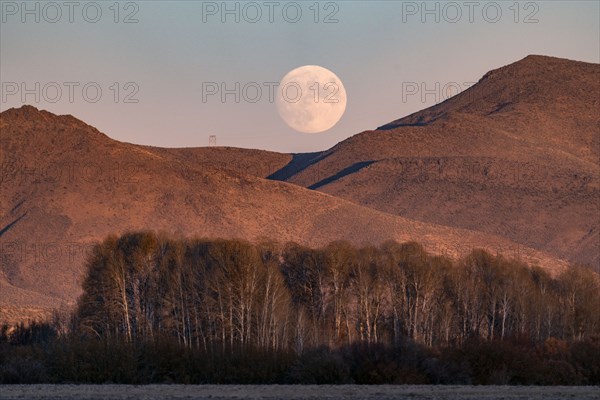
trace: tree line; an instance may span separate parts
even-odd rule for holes
[[[130,341],[166,335],[189,347],[219,346],[226,348],[251,346],[270,349],[292,349],[298,352],[323,345],[331,347],[360,343],[398,344],[404,337],[428,346],[458,345],[473,337],[489,340],[526,336],[538,342],[551,338],[582,340],[600,332],[600,280],[597,273],[582,267],[571,267],[554,277],[543,270],[479,250],[456,262],[444,257],[429,255],[420,244],[388,242],[378,246],[355,247],[346,242],[334,242],[323,248],[313,249],[293,243],[280,246],[274,243],[254,244],[239,240],[174,239],[148,231],[108,238],[96,247],[87,264],[87,274],[75,316],[79,332],[98,337],[122,336]]]
[[[58,317],[51,323],[0,329],[0,382],[104,382],[143,383],[171,381],[185,383],[492,383],[554,384],[600,384],[600,276],[590,268],[571,266],[553,277],[542,269],[477,250],[458,260],[428,254],[420,244],[387,242],[377,246],[356,246],[340,241],[316,249],[290,243],[175,238],[151,232],[134,232],[107,238],[95,247],[87,261],[83,292],[68,323]]]

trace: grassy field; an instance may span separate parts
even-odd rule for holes
[[[226,399],[280,399],[284,400],[299,399],[320,399],[333,400],[362,399],[385,400],[389,399],[474,400],[553,400],[572,399],[583,400],[600,399],[600,388],[592,386],[585,387],[485,386],[392,386],[388,385],[372,386],[343,385],[337,386],[313,386],[273,385],[269,386],[215,385],[152,385],[144,386],[110,385],[0,385],[0,399],[62,399],[75,400],[110,399],[209,399],[213,400]]]

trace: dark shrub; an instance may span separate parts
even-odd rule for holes
[[[344,384],[353,383],[348,366],[338,352],[337,354],[324,347],[308,352],[299,357],[297,361],[291,366],[287,375],[286,379],[288,383],[316,384]]]
[[[31,384],[47,382],[48,378],[48,375],[45,367],[41,361],[34,359],[17,357],[12,359],[6,363],[0,364],[0,384]]]
[[[600,337],[595,337],[584,341],[576,342],[571,345],[570,354],[574,370],[582,377],[582,383],[589,385],[600,385]]]

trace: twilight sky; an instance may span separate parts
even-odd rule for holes
[[[419,2],[395,1],[260,1],[256,2],[164,1],[34,1],[0,1],[0,80],[2,84],[0,111],[27,104],[59,114],[72,114],[118,140],[166,147],[207,146],[209,135],[216,135],[218,145],[295,152],[324,150],[346,138],[437,103],[445,97],[444,85],[466,88],[489,70],[517,61],[529,54],[540,54],[600,63],[600,1],[440,1]],[[268,84],[278,81],[291,70],[304,65],[319,65],[333,71],[344,83],[348,101],[345,114],[332,130],[316,134],[297,133],[286,125],[278,115],[276,104],[269,99]],[[206,89],[224,86],[234,93],[208,95]],[[406,93],[408,87],[427,87],[428,95]],[[240,100],[236,103],[236,83]],[[260,97],[255,87],[263,87]]]

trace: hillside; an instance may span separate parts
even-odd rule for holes
[[[389,213],[425,222],[479,231],[500,236],[574,262],[600,267],[599,191],[600,163],[600,65],[542,56],[528,56],[523,60],[487,73],[477,84],[445,102],[384,125],[373,131],[362,132],[313,157],[308,161],[277,172],[270,178],[291,182]]]
[[[46,313],[51,309],[72,304],[79,294],[84,261],[93,244],[109,234],[144,229],[167,232],[173,235],[292,241],[317,247],[333,240],[344,239],[357,244],[378,243],[389,239],[422,241],[429,250],[456,256],[462,255],[474,247],[481,247],[555,270],[565,265],[563,261],[496,236],[424,223],[389,214],[293,184],[268,180],[219,164],[215,160],[226,160],[223,152],[247,157],[244,165],[252,166],[257,159],[283,166],[292,156],[232,149],[162,149],[118,142],[72,116],[59,116],[27,106],[0,113],[0,157],[2,161],[0,239],[2,268],[0,275],[0,309],[4,320],[16,320]]]

